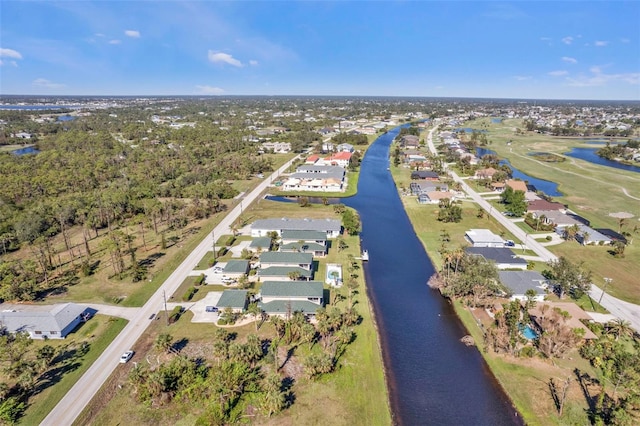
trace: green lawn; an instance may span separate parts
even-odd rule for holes
[[[563,155],[573,147],[581,146],[590,147],[577,138],[564,138],[532,133],[516,134],[515,128],[524,128],[520,119],[507,119],[500,123],[492,123],[488,117],[464,124],[488,129],[488,137],[493,143],[488,147],[496,152],[500,157],[509,159],[512,165],[527,174],[558,183],[560,191],[565,194],[561,197],[555,197],[555,200],[568,205],[570,209],[589,220],[593,228],[608,228],[618,232],[620,224],[610,213],[623,211],[635,214],[634,218],[623,223],[622,230],[633,233],[636,241],[640,235],[637,230],[638,220],[640,216],[640,174],[598,165]],[[637,243],[626,246],[624,258],[618,259],[607,253],[606,247],[584,247],[574,243],[564,243],[548,247],[555,255],[563,255],[575,262],[583,261],[592,270],[596,284],[603,286],[604,277],[614,278],[609,288],[614,296],[633,303],[640,303],[640,286],[637,286],[637,278],[640,274],[640,248]],[[565,162],[544,162],[528,154],[532,152],[547,152],[566,158]]]
[[[102,315],[96,315],[63,340],[34,341],[34,345],[40,346],[46,344],[56,347],[63,345],[76,345],[86,341],[90,345],[87,353],[78,358],[72,360],[73,364],[78,363],[78,365],[72,368],[60,378],[60,380],[29,400],[29,406],[19,424],[30,425],[39,424],[100,355],[126,325],[127,321],[123,319],[107,317]]]

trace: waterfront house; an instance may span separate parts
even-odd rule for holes
[[[274,315],[284,317],[289,317],[295,312],[301,312],[307,316],[314,316],[317,309],[324,305],[324,292],[323,283],[314,281],[306,282],[295,282],[267,281],[263,283],[258,296],[260,300],[259,305],[262,310],[269,315]]]
[[[533,300],[538,301],[543,301],[546,294],[546,290],[548,286],[548,280],[538,272],[534,271],[498,271],[499,277],[502,284],[510,290],[511,294],[510,300],[520,300],[524,301],[528,300],[526,293],[529,290],[533,290],[535,293]]]
[[[486,260],[495,262],[497,268],[501,270],[514,269],[526,270],[527,266],[527,260],[517,257],[513,251],[508,248],[488,247],[468,247],[464,251],[471,255],[483,257]]]
[[[477,247],[504,247],[505,241],[499,236],[495,234],[487,229],[469,229],[465,234],[465,238],[472,246]]]
[[[520,180],[511,179],[507,180],[506,180],[505,184],[510,187],[515,191],[521,191],[525,193],[529,190],[528,189],[526,182]]]
[[[327,253],[327,242],[326,233],[320,231],[298,230],[284,230],[282,233],[279,251],[288,252],[307,252],[312,253],[314,257],[324,257]]]
[[[262,219],[254,221],[251,225],[251,237],[257,237],[266,236],[271,232],[275,232],[281,237],[283,231],[288,230],[311,230],[324,232],[327,238],[334,238],[340,235],[341,231],[341,223],[339,220],[326,218],[324,219],[312,219],[306,218],[302,219],[292,218],[283,218],[279,219]]]
[[[313,255],[310,253],[288,252],[265,252],[260,255],[260,268],[279,267],[299,267],[311,271],[313,270]]]
[[[420,170],[418,171],[413,171],[411,174],[411,179],[414,180],[429,180],[434,181],[439,179],[439,176],[437,172],[426,170]]]

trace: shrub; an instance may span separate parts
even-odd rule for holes
[[[183,307],[181,306],[176,306],[172,311],[169,317],[169,323],[174,323],[179,320],[183,310]]]
[[[531,358],[535,355],[536,351],[536,349],[534,347],[530,346],[526,346],[522,348],[519,353],[520,356],[526,358]]]
[[[225,244],[227,246],[232,246],[236,239],[236,237],[232,235],[228,237]]]
[[[226,247],[222,247],[218,252],[217,257],[221,257],[225,255],[227,252],[228,251]]]
[[[191,286],[191,288],[190,286],[182,297],[183,301],[187,301],[191,300],[194,295],[197,291],[197,290],[195,287]]]
[[[194,285],[199,286],[203,284],[204,284],[205,280],[205,276],[204,274],[200,274],[196,279],[194,283]]]

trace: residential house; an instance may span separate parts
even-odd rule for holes
[[[505,182],[506,186],[510,187],[515,191],[521,191],[525,193],[529,190],[528,189],[526,182],[520,180],[510,179]]]
[[[517,269],[526,270],[527,266],[527,260],[517,257],[513,251],[508,248],[488,247],[469,247],[464,250],[469,254],[482,257],[486,260],[495,262],[497,268],[501,270],[510,269]]]
[[[415,181],[410,183],[410,190],[412,195],[418,195],[434,191],[449,191],[448,185],[444,183],[439,181]]]
[[[355,150],[354,146],[348,143],[343,143],[336,146],[336,150],[339,152],[346,152],[353,153]]]
[[[567,207],[561,203],[555,202],[551,202],[543,199],[540,199],[529,202],[527,208],[527,212],[540,211],[559,211],[563,213],[567,212]]]
[[[536,293],[532,300],[543,302],[546,294],[546,290],[548,286],[548,280],[538,272],[534,271],[498,271],[499,278],[503,285],[509,289],[512,294],[510,300],[520,300],[524,301],[528,300],[526,293],[528,290],[532,290]]]
[[[219,311],[223,311],[230,308],[232,312],[237,313],[242,313],[246,310],[247,306],[247,300],[248,290],[242,290],[235,289],[231,290],[224,290],[219,300],[216,305]]]
[[[613,243],[613,239],[606,235],[605,235],[594,229],[582,223],[577,224],[572,226],[577,226],[577,232],[575,238],[577,242],[583,245],[609,245]],[[564,237],[565,235],[566,226],[561,227],[559,225],[556,229],[556,233]]]
[[[499,236],[495,234],[487,229],[471,229],[465,233],[465,239],[474,247],[504,247],[505,241]]]
[[[310,253],[288,252],[265,252],[260,255],[260,268],[279,267],[299,267],[311,271],[313,270],[313,255]]]
[[[413,171],[411,174],[411,179],[414,180],[429,180],[434,181],[439,180],[439,174],[433,171],[424,170],[420,170],[418,171]]]
[[[262,286],[259,295],[260,300],[259,307],[268,315],[275,315],[285,317],[289,317],[295,312],[301,312],[308,316],[314,316],[317,309],[324,305],[324,292],[323,283],[314,281],[306,282],[297,282],[265,281]]]
[[[352,156],[352,153],[347,151],[341,151],[336,153],[332,153],[331,155],[320,160],[324,165],[333,166],[339,166],[345,168],[349,167],[350,160]]]
[[[308,281],[313,279],[314,273],[313,271],[304,268],[292,266],[271,266],[269,267],[262,267],[258,269],[257,274],[263,282],[264,280],[277,281],[291,281],[293,276],[297,280],[301,280]]]
[[[271,237],[261,237],[253,238],[249,245],[246,249],[254,253],[259,253],[267,251],[270,251],[271,247]]]
[[[532,216],[536,219],[540,218],[545,224],[549,225],[553,224],[559,227],[563,227],[581,224],[582,223],[587,224],[589,222],[585,223],[586,219],[584,219],[579,216],[572,213],[563,213],[557,210],[553,210],[551,211],[531,211]]]
[[[309,252],[313,253],[314,257],[324,257],[327,253],[327,242],[326,233],[320,231],[304,230],[283,230],[281,238],[280,251],[305,252]]]
[[[306,158],[305,164],[310,165],[316,164],[320,158],[320,156],[316,154],[313,154]]]
[[[440,201],[444,199],[448,199],[453,202],[456,198],[455,194],[447,191],[430,191],[419,194],[418,199],[418,204],[439,204]]]
[[[233,259],[228,261],[223,269],[222,273],[226,276],[232,278],[239,278],[245,275],[249,272],[249,262],[250,261],[246,260]]]
[[[18,308],[0,311],[0,325],[6,326],[6,330],[12,333],[21,332],[27,332],[32,339],[63,339],[80,324],[92,315],[86,306],[80,305],[73,303],[65,303],[61,304],[44,306],[30,306],[23,309]]]
[[[480,169],[476,171],[474,175],[474,179],[492,179],[495,173],[499,171],[492,167],[481,169]]]
[[[405,135],[400,139],[399,144],[400,146],[406,148],[414,148],[412,149],[418,148],[420,144],[419,141],[419,137],[414,135]]]
[[[280,237],[283,231],[288,230],[311,230],[324,232],[327,239],[338,237],[341,233],[341,223],[339,220],[326,218],[324,219],[312,219],[306,218],[302,219],[294,218],[274,218],[270,219],[262,219],[254,221],[251,225],[251,237],[267,236],[271,232],[275,231]]]

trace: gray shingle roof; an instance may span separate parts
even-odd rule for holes
[[[485,247],[468,247],[466,250],[467,253],[484,257],[487,260],[492,260],[498,263],[503,264],[507,263],[516,264],[521,264],[526,265],[527,261],[524,259],[516,257],[515,253],[511,250],[507,248]]]
[[[547,281],[544,276],[535,271],[499,271],[498,273],[501,282],[512,291],[514,295],[521,295],[525,294],[527,290],[532,289],[536,291],[536,294],[545,294],[544,289],[540,286]]]
[[[321,231],[309,230],[283,230],[282,235],[282,240],[300,240],[307,241],[326,240],[326,232]]]
[[[262,286],[260,292],[263,297],[280,297],[284,298],[289,297],[304,297],[323,298],[323,283],[316,281],[265,281]]]
[[[247,299],[248,290],[224,290],[216,306],[219,308],[240,308],[244,309],[246,305]]]
[[[0,312],[0,322],[6,326],[7,330],[11,332],[22,331],[44,331],[48,332],[53,331],[60,332],[86,311],[87,307],[71,303],[66,303],[47,307],[40,310],[29,310],[13,312]]]
[[[313,230],[325,232],[339,232],[341,229],[341,221],[334,219],[307,219],[283,218],[281,219],[266,219],[256,220],[251,226],[252,229],[272,230]]]

